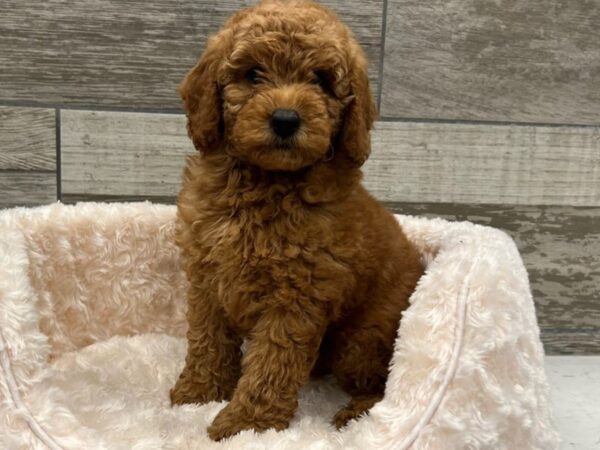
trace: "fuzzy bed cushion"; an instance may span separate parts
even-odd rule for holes
[[[543,365],[543,352],[526,272],[512,239],[498,230],[471,224],[398,216],[409,238],[417,245],[427,266],[400,325],[384,399],[368,414],[339,433],[328,421],[347,398],[332,380],[313,381],[302,390],[299,409],[288,431],[257,434],[249,430],[220,443],[210,442],[205,430],[224,403],[170,408],[167,394],[183,366],[185,351],[185,276],[179,269],[178,252],[172,241],[175,207],[149,204],[102,204],[86,203],[73,206],[58,204],[32,209],[13,209],[0,212],[0,447],[8,449],[42,448],[59,449],[357,449],[490,449],[499,450],[556,449],[558,438],[552,423],[549,391]]]

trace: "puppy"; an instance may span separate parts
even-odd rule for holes
[[[338,428],[364,413],[382,397],[399,321],[423,269],[417,252],[407,240],[395,219],[360,185],[361,169],[370,152],[370,131],[377,112],[369,88],[366,58],[349,31],[331,11],[311,1],[267,1],[233,15],[218,34],[211,38],[197,65],[189,72],[179,88],[188,120],[188,133],[199,153],[188,157],[178,202],[177,240],[189,282],[188,306],[188,350],[184,369],[171,392],[172,404],[230,400],[207,429],[212,440],[219,440],[245,430],[286,429],[297,407],[298,391],[312,375],[332,373],[352,400],[333,417]],[[248,339],[245,355],[239,350],[243,337]]]

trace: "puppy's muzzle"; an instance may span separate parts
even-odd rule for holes
[[[300,125],[300,117],[296,111],[289,109],[275,109],[271,115],[270,124],[273,131],[279,138],[287,138],[293,135],[298,129]]]

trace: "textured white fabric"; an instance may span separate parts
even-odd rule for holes
[[[224,403],[170,408],[167,393],[181,370],[185,353],[185,278],[179,268],[178,251],[172,241],[175,207],[149,204],[86,204],[74,206],[54,205],[32,209],[21,208],[0,212],[0,447],[10,449],[284,449],[388,449],[435,450],[439,449],[550,450],[558,448],[558,437],[553,425],[541,343],[526,271],[513,241],[501,231],[468,223],[397,216],[409,238],[417,245],[427,266],[401,322],[384,399],[367,415],[338,433],[329,422],[336,411],[348,398],[331,379],[312,382],[302,390],[299,409],[288,431],[258,434],[246,431],[218,444],[207,439],[206,428]]]

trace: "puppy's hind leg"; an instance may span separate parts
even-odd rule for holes
[[[383,398],[388,369],[388,365],[391,353],[388,349],[388,342],[381,341],[379,336],[375,336],[367,329],[355,330],[351,339],[347,340],[341,336],[349,336],[344,332],[340,333],[337,340],[340,344],[335,350],[332,365],[332,372],[343,389],[352,396],[349,403],[338,411],[332,420],[338,429],[342,428],[349,420],[357,418],[366,413],[377,402]]]
[[[400,312],[395,313],[388,311],[383,315],[369,308],[366,308],[343,325],[334,336],[332,354],[332,372],[343,389],[352,396],[351,401],[335,415],[333,422],[338,429],[346,425],[349,420],[357,418],[366,413],[377,402],[383,398],[388,372],[388,367],[400,318]]]
[[[375,394],[360,396],[353,396],[348,404],[339,410],[334,417],[333,422],[338,430],[345,426],[350,420],[358,418],[365,414],[370,410],[372,406],[383,398],[383,393],[379,394]]]

